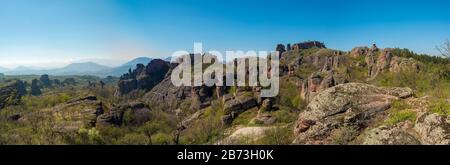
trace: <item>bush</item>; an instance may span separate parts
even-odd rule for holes
[[[146,136],[142,134],[136,133],[128,133],[117,141],[118,144],[129,145],[146,145],[150,144],[150,139]]]
[[[158,145],[166,145],[171,144],[172,140],[173,142],[173,137],[171,135],[163,133],[158,133],[154,135],[151,138],[152,143]]]

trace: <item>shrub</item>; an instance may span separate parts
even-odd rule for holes
[[[142,134],[136,133],[128,133],[117,141],[118,144],[129,145],[146,145],[150,144],[150,139],[146,136]]]

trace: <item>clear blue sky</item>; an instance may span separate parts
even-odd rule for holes
[[[163,0],[156,1],[145,0],[0,0],[0,66],[15,67],[20,65],[54,67],[77,61],[92,61],[110,65],[116,65],[138,56],[162,57],[171,55],[175,50],[192,50],[194,41],[203,42],[205,49],[226,50],[273,50],[276,43],[290,43],[307,40],[317,40],[325,42],[328,47],[337,49],[348,50],[354,47],[376,43],[381,47],[397,47],[408,48],[420,53],[436,54],[434,47],[450,37],[450,2],[446,0],[338,0],[333,1],[321,0],[294,1],[268,0]]]

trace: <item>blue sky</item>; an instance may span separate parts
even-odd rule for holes
[[[149,0],[0,0],[0,66],[12,68],[17,66],[58,67],[74,62],[92,61],[107,65],[117,65],[138,56],[161,57],[169,56],[176,50],[192,51],[194,42],[202,42],[205,50],[272,50],[277,43],[292,43],[307,40],[322,40],[330,48],[348,50],[354,47],[376,43],[381,47],[396,47],[407,48],[420,53],[437,54],[434,47],[450,37],[450,2],[445,0],[339,0],[334,1],[326,0],[289,1],[275,0],[162,0],[155,1]]]

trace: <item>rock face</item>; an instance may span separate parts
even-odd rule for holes
[[[241,113],[258,105],[256,100],[254,97],[245,95],[246,94],[243,94],[238,96],[233,99],[226,101],[224,105],[224,116],[222,116],[222,124],[227,125],[227,124],[231,124],[234,119]]]
[[[413,71],[418,72],[416,71],[420,70],[419,64],[414,59],[410,58],[409,59],[405,58],[397,57],[393,57],[391,60],[390,64],[389,69],[391,72],[395,72],[397,73],[401,71]]]
[[[33,79],[31,85],[31,95],[37,96],[42,94],[42,93],[38,84],[38,80],[37,79]]]
[[[27,93],[26,90],[24,82],[19,80],[16,80],[16,81],[6,86],[0,88],[0,110],[4,108],[5,106],[17,104],[20,102],[22,96],[23,96]]]
[[[309,102],[317,93],[321,91],[339,84],[347,83],[348,82],[346,78],[339,74],[335,74],[334,72],[322,73],[324,72],[316,72],[311,75],[307,80],[302,83],[300,96],[306,101]]]
[[[420,144],[429,145],[450,145],[450,120],[449,116],[426,112],[419,115],[414,125],[409,121],[401,122],[394,125],[390,126],[383,125],[373,129],[369,130],[363,138],[363,144],[370,145],[416,145]]]
[[[379,127],[368,131],[363,143],[365,145],[417,145],[421,144],[419,140],[417,139],[412,135],[406,131],[402,129],[397,126],[381,126]]]
[[[103,103],[94,96],[88,96],[80,98],[71,100],[65,103],[60,104],[53,107],[44,109],[34,112],[23,115],[19,120],[19,122],[47,122],[51,121],[53,131],[58,132],[64,133],[69,132],[75,132],[82,128],[90,128],[96,126],[96,120],[98,116],[104,113]],[[42,118],[47,118],[52,120],[46,121],[41,121]]]
[[[367,53],[368,55],[369,49],[368,47],[355,47],[357,48],[353,48],[349,54],[352,57],[356,57],[354,58],[358,57],[365,56]]]
[[[130,69],[129,73],[122,75],[118,83],[119,88],[117,92],[118,95],[124,95],[129,93],[135,90],[141,90],[148,91],[152,89],[156,85],[163,80],[170,67],[169,63],[165,61],[158,59],[152,60],[146,67],[142,64],[138,64],[135,70],[131,71]]]
[[[144,103],[136,102],[131,102],[133,103],[122,104],[114,107],[107,113],[98,116],[96,120],[98,126],[99,125],[107,126],[110,125],[121,126],[124,122],[125,115],[129,115],[128,118],[133,119],[129,121],[126,121],[128,125],[132,125],[137,126],[142,124],[150,120],[150,109]]]
[[[40,79],[39,77],[39,81],[42,87],[47,88],[45,87],[50,87],[52,86],[52,82],[49,77],[49,75],[45,74],[43,75],[41,75]]]
[[[280,55],[284,53],[286,51],[286,47],[282,44],[278,44],[276,48],[276,52],[277,50],[280,54]]]
[[[386,88],[378,87],[366,84],[356,83],[348,83],[335,86],[327,89],[317,94],[311,101],[304,112],[300,113],[294,131],[296,138],[295,143],[318,144],[326,144],[330,143],[330,135],[333,130],[343,127],[356,127],[358,130],[365,127],[370,123],[372,118],[390,107],[392,101],[395,100],[412,96],[412,90],[408,88]]]
[[[298,43],[292,45],[292,50],[308,49],[311,48],[315,47],[320,48],[326,48],[325,44],[321,42],[317,41],[310,41],[306,42]]]
[[[437,144],[442,145],[450,145],[450,117],[448,116],[442,116],[437,114],[433,114],[425,113],[418,117],[418,118],[415,125],[414,124],[414,129],[418,134],[422,144],[433,145]]]
[[[167,73],[165,78],[148,92],[144,96],[147,104],[151,105],[158,102],[158,106],[165,107],[171,109],[177,109],[182,102],[189,101],[190,103],[190,109],[195,109],[197,110],[205,107],[210,100],[215,96],[218,98],[222,96],[227,87],[215,87],[201,86],[197,87],[183,86],[174,86],[171,80],[171,76],[172,69],[176,68],[176,64],[171,64],[171,67]]]
[[[349,54],[350,56],[355,57],[365,57],[365,62],[368,69],[368,78],[374,78],[380,73],[384,71],[399,72],[403,70],[415,71],[419,71],[419,66],[416,60],[399,57],[394,56],[392,53],[392,49],[388,48],[382,50],[374,45],[370,49],[366,47],[358,47],[353,49]]]

